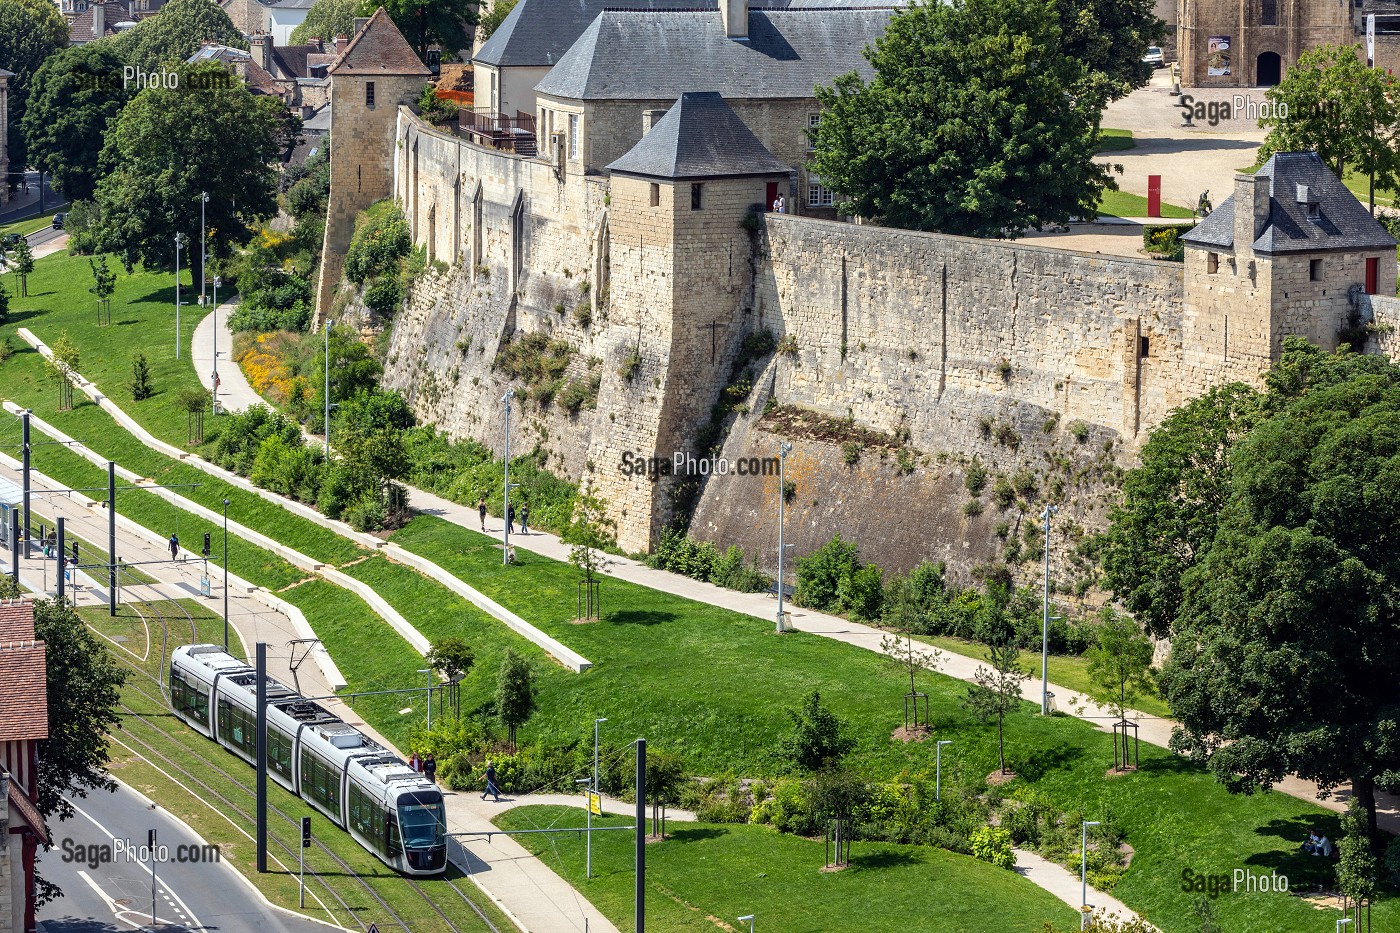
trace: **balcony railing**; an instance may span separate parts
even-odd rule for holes
[[[537,152],[535,116],[517,111],[515,118],[496,113],[463,111],[459,112],[459,127],[473,142],[496,149],[533,157]]]

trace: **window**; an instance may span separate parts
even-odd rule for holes
[[[371,81],[367,81],[365,87],[365,102],[367,106],[373,107],[375,104],[375,82]]]
[[[1207,257],[1207,274],[1217,274],[1219,265],[1219,254],[1215,252],[1208,252]]]
[[[171,673],[171,699],[175,710],[190,719],[207,726],[209,721],[209,697],[198,685],[189,683],[178,673]]]
[[[267,728],[267,756],[269,769],[289,780],[292,776],[292,742],[291,738],[278,729],[269,724]]]
[[[1322,277],[1322,259],[1313,259],[1309,261],[1309,277],[1311,281],[1320,281]]]
[[[698,210],[702,209],[702,199],[703,183],[692,183],[691,188],[691,210]]]
[[[322,805],[338,821],[340,817],[339,793],[339,774],[329,765],[307,749],[302,751],[301,770],[301,795]]]
[[[1140,336],[1139,345],[1139,358],[1145,359],[1149,357],[1149,336]]]
[[[813,174],[808,174],[808,206],[813,208],[830,207],[834,205],[833,193],[822,185],[820,177]]]
[[[1261,25],[1270,26],[1277,25],[1277,0],[1261,0]]]
[[[250,757],[256,756],[256,719],[254,715],[224,699],[219,699],[217,708],[218,734],[221,742]]]
[[[650,183],[649,204],[652,207],[657,207],[660,203],[660,188],[658,183]]]
[[[579,158],[580,151],[579,128],[579,115],[575,114],[570,114],[568,119],[569,141],[569,158],[575,160]]]

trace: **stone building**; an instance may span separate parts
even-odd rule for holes
[[[33,603],[27,601],[0,602],[0,930],[31,933],[36,929],[34,872],[37,847],[49,842],[43,819],[37,808],[39,743],[48,737],[46,678],[46,645],[35,639]]]
[[[136,25],[140,18],[129,5],[118,0],[96,0],[90,3],[85,0],[80,0],[66,10],[72,44],[79,45],[115,35]]]
[[[285,45],[291,43],[290,34],[295,28],[304,22],[315,0],[221,0],[221,4],[236,28],[246,36],[271,35],[276,43]]]
[[[1177,0],[1176,29],[1177,55],[1181,64],[1183,84],[1195,87],[1244,87],[1276,85],[1302,52],[1326,44],[1349,44],[1360,41],[1350,2],[1335,0]]]

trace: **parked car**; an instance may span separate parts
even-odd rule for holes
[[[52,228],[56,230],[60,230],[64,229],[64,224],[66,217],[66,213],[56,213],[53,217],[52,224]]]
[[[1151,65],[1155,68],[1162,68],[1166,66],[1166,62],[1161,47],[1148,47],[1146,54],[1143,56],[1142,61]]]

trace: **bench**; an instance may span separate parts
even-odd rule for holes
[[[790,585],[782,584],[782,594],[785,599],[792,599],[795,593],[795,588]],[[779,583],[775,580],[770,586],[766,594],[777,599]]]

